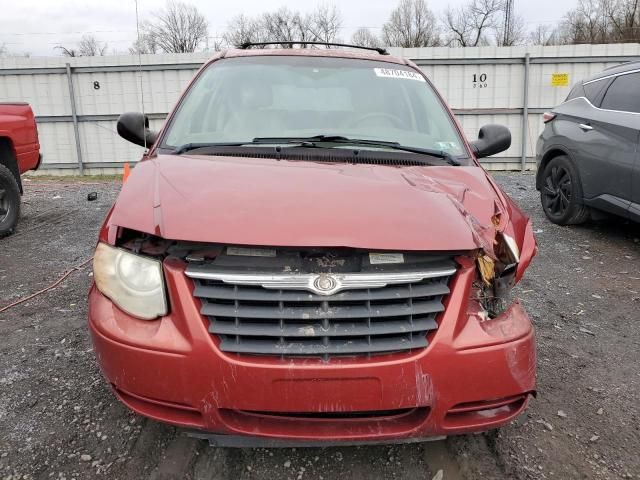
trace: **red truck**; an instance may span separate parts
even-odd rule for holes
[[[0,103],[0,238],[12,233],[17,223],[20,212],[20,197],[23,191],[20,175],[29,170],[35,170],[39,167],[41,160],[39,140],[34,114],[29,104],[22,102]]]
[[[150,149],[128,180],[102,226],[94,259],[94,284],[90,290],[88,318],[98,363],[117,397],[134,411],[151,418],[193,430],[217,446],[277,446],[405,442],[496,428],[519,416],[536,390],[536,357],[533,326],[523,307],[510,292],[522,277],[537,249],[531,222],[476,161],[509,148],[512,138],[505,126],[485,125],[470,143],[430,81],[414,63],[379,52],[373,54],[337,49],[243,49],[222,52],[202,67],[159,133],[151,131],[143,113],[123,113],[116,126],[121,137]]]

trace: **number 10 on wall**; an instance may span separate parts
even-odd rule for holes
[[[473,74],[473,88],[487,88],[487,75],[486,73],[483,73],[479,74]]]

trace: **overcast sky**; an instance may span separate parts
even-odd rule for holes
[[[0,45],[4,44],[10,52],[17,53],[27,52],[35,56],[58,55],[54,48],[58,44],[73,46],[84,33],[93,33],[98,39],[108,43],[110,53],[114,51],[126,52],[136,35],[135,12],[135,0],[0,0]],[[220,35],[231,18],[239,13],[256,14],[284,6],[302,11],[312,10],[319,2],[310,0],[187,0],[204,14],[210,23],[210,36]],[[355,29],[361,26],[370,27],[377,33],[398,0],[337,0],[326,2],[338,5],[344,17],[344,27],[341,35],[346,41]],[[575,5],[576,0],[515,0],[515,10],[524,17],[528,30],[539,24],[553,24]],[[163,0],[138,0],[141,21],[153,11],[165,5]],[[429,7],[440,16],[448,5],[456,6],[464,3],[468,0],[428,0]]]

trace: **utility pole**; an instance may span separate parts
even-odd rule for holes
[[[505,0],[505,4],[504,11],[505,9],[504,18],[504,24],[503,37],[502,46],[509,46],[512,40],[511,35],[513,14],[514,0]]]

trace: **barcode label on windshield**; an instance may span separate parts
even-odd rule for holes
[[[377,77],[394,78],[414,80],[422,82],[426,82],[425,78],[421,75],[415,72],[397,69],[379,68],[374,68],[375,73]]]

